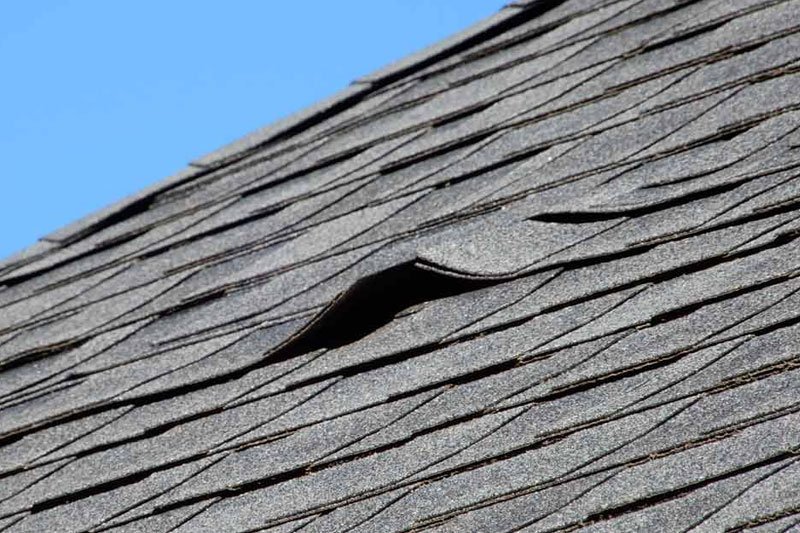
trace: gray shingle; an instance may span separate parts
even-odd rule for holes
[[[719,530],[745,526],[775,532],[797,527],[798,380],[800,376],[798,131],[797,0],[662,2],[655,0],[570,0],[563,2],[518,2],[469,30],[359,81],[339,95],[208,155],[180,174],[57,232],[0,266],[0,530],[13,531],[386,531]]]

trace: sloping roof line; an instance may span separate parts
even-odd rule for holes
[[[243,137],[221,148],[192,161],[187,168],[107,207],[46,235],[40,240],[57,245],[70,244],[88,235],[111,225],[128,213],[144,210],[156,195],[201,177],[209,170],[214,170],[244,158],[249,154],[270,144],[291,136],[334,115],[389,84],[500,33],[507,28],[525,21],[554,5],[559,4],[559,0],[537,0],[533,2],[511,3],[495,15],[480,21],[469,28],[395,63],[354,81],[350,87],[320,102]],[[7,259],[0,262],[0,271],[11,262]]]
[[[372,92],[338,112],[233,160],[105,215],[58,243],[43,241],[0,272],[0,528],[11,533],[167,531],[182,533],[553,531],[792,531],[800,527],[800,402],[800,0],[565,0]]]
[[[435,63],[459,53],[526,21],[559,2],[555,0],[538,0],[522,4],[510,4],[497,13],[450,37],[368,75],[355,80],[351,87],[291,116],[270,125],[207,155],[193,161],[193,165],[204,167],[216,166],[238,160],[270,143],[290,136],[335,114],[392,83],[410,76]]]

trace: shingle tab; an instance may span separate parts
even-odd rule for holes
[[[57,232],[0,265],[0,529],[7,531],[351,532],[792,530],[800,521],[797,492],[800,365],[800,213],[800,123],[797,0],[663,2],[654,0],[541,1],[519,1],[461,34],[357,81],[342,93],[193,162],[187,170]]]

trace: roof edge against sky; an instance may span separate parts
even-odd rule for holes
[[[182,170],[110,205],[88,214],[40,238],[39,242],[48,243],[52,246],[32,245],[6,258],[0,258],[0,271],[15,269],[59,247],[73,243],[111,224],[126,213],[145,207],[157,195],[186,183],[191,180],[244,158],[267,145],[293,136],[347,109],[372,93],[390,84],[424,69],[437,62],[467,49],[528,20],[559,4],[563,0],[530,0],[526,2],[512,2],[503,7],[496,13],[449,37],[354,81],[350,86],[319,102],[242,137],[212,152],[193,160]]]
[[[356,103],[371,93],[447,57],[462,51],[529,18],[533,9],[538,13],[559,4],[558,0],[534,0],[526,4],[509,4],[493,15],[478,22],[456,34],[386,66],[372,73],[354,80],[350,86],[322,101],[265,127],[255,131],[221,148],[194,160],[189,164],[205,168],[220,166],[240,159],[267,144],[294,134],[332,116]]]

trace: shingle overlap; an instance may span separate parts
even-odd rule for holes
[[[0,531],[346,532],[475,531],[789,531],[799,527],[800,270],[800,149],[799,0],[515,1],[494,17],[429,49],[360,80],[337,96],[193,162],[187,170],[61,230],[0,265]]]

